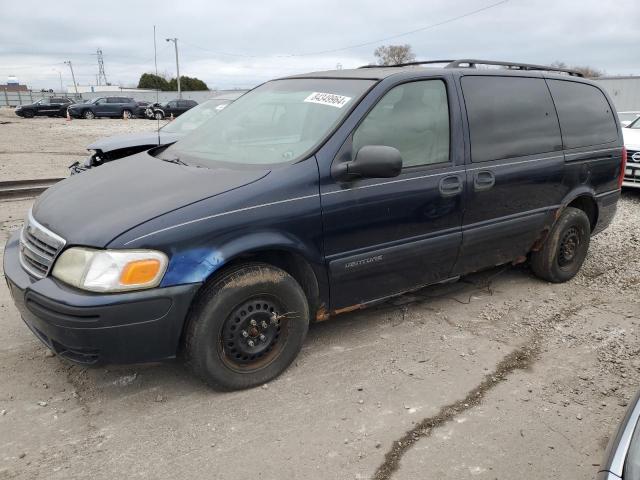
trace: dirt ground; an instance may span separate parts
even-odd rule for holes
[[[68,175],[68,166],[78,160],[82,161],[88,156],[87,145],[100,138],[118,134],[148,131],[152,131],[157,128],[157,122],[145,119],[133,119],[129,120],[100,118],[92,120],[76,119],[68,121],[64,118],[38,117],[27,119],[17,116],[12,108],[1,107],[0,112],[0,181],[41,178],[64,177]]]
[[[579,276],[564,285],[541,282],[524,266],[498,268],[466,277],[456,283],[428,288],[368,310],[343,315],[313,326],[299,358],[284,375],[262,388],[232,393],[213,392],[191,377],[179,362],[86,369],[52,358],[21,321],[2,281],[0,296],[0,479],[114,479],[118,478],[189,479],[301,478],[316,479],[569,479],[594,478],[608,440],[640,382],[640,192],[624,192],[614,224],[592,240],[589,256]],[[152,122],[111,120],[74,121],[69,125],[58,119],[15,120],[0,127],[2,178],[63,175],[72,158],[61,152],[82,153],[87,142],[109,132],[153,127]],[[0,202],[0,246],[11,231],[19,228],[30,201]]]

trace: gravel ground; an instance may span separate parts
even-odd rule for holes
[[[68,176],[68,166],[78,160],[84,160],[87,155],[86,146],[97,139],[108,136],[126,133],[152,131],[157,128],[157,122],[144,119],[133,119],[129,120],[100,118],[92,120],[76,119],[67,122],[65,118],[38,117],[27,119],[17,116],[12,108],[1,107],[0,112],[0,181],[37,178],[64,177]]]
[[[187,478],[450,479],[562,479],[595,477],[606,443],[639,385],[640,365],[640,192],[624,192],[616,219],[609,229],[592,239],[589,256],[579,276],[564,285],[553,285],[534,278],[526,266],[502,267],[469,276],[456,283],[421,290],[372,309],[343,315],[313,326],[298,361],[284,375],[260,389],[222,394],[211,391],[192,378],[179,362],[86,369],[52,358],[22,323],[3,284],[0,288],[0,433],[0,479],[40,479]],[[39,145],[57,145],[63,119],[18,120],[15,124],[0,125],[0,135],[13,126],[11,152],[1,157],[17,178],[30,177],[22,165],[31,165],[28,142],[34,141],[32,126],[38,125]],[[79,151],[107,125],[125,128],[152,125],[142,121],[72,121],[77,132],[66,137],[69,151]],[[11,231],[19,228],[30,201],[3,202],[0,211],[0,246]],[[39,163],[42,176],[53,176],[64,164]]]

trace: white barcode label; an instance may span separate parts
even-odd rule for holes
[[[313,92],[303,101],[309,103],[314,103],[341,108],[348,103],[351,99],[351,97],[327,93],[317,92]]]

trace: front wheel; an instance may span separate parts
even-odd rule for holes
[[[123,110],[122,117],[122,118],[127,119],[131,119],[132,117],[133,116],[131,111],[129,110]]]
[[[155,119],[160,121],[164,119],[164,116],[162,112],[158,111],[154,114]]]
[[[251,263],[234,268],[206,286],[199,296],[190,315],[185,336],[185,354],[188,363],[196,375],[215,388],[228,390],[245,389],[266,383],[281,374],[293,361],[302,347],[309,326],[309,311],[306,296],[297,281],[283,270],[267,264]]]
[[[575,276],[580,269],[586,257],[590,242],[591,227],[589,219],[583,210],[571,207],[564,210],[549,234],[542,248],[531,255],[531,268],[537,276],[548,281],[556,283],[566,282]]]
[[[83,114],[83,117],[88,120],[94,119],[95,118],[95,114],[90,110],[85,110]]]

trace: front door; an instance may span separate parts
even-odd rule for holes
[[[400,84],[390,89],[357,126],[340,150],[334,162],[354,158],[360,148],[367,145],[384,145],[398,148],[403,160],[403,171],[398,177],[390,179],[362,179],[348,182],[330,181],[321,187],[326,260],[330,277],[332,308],[339,310],[379,299],[447,278],[456,260],[461,241],[462,197],[464,182],[463,157],[450,141],[452,126],[461,120],[457,109],[451,108],[448,100],[454,92],[448,78],[437,78]]]

